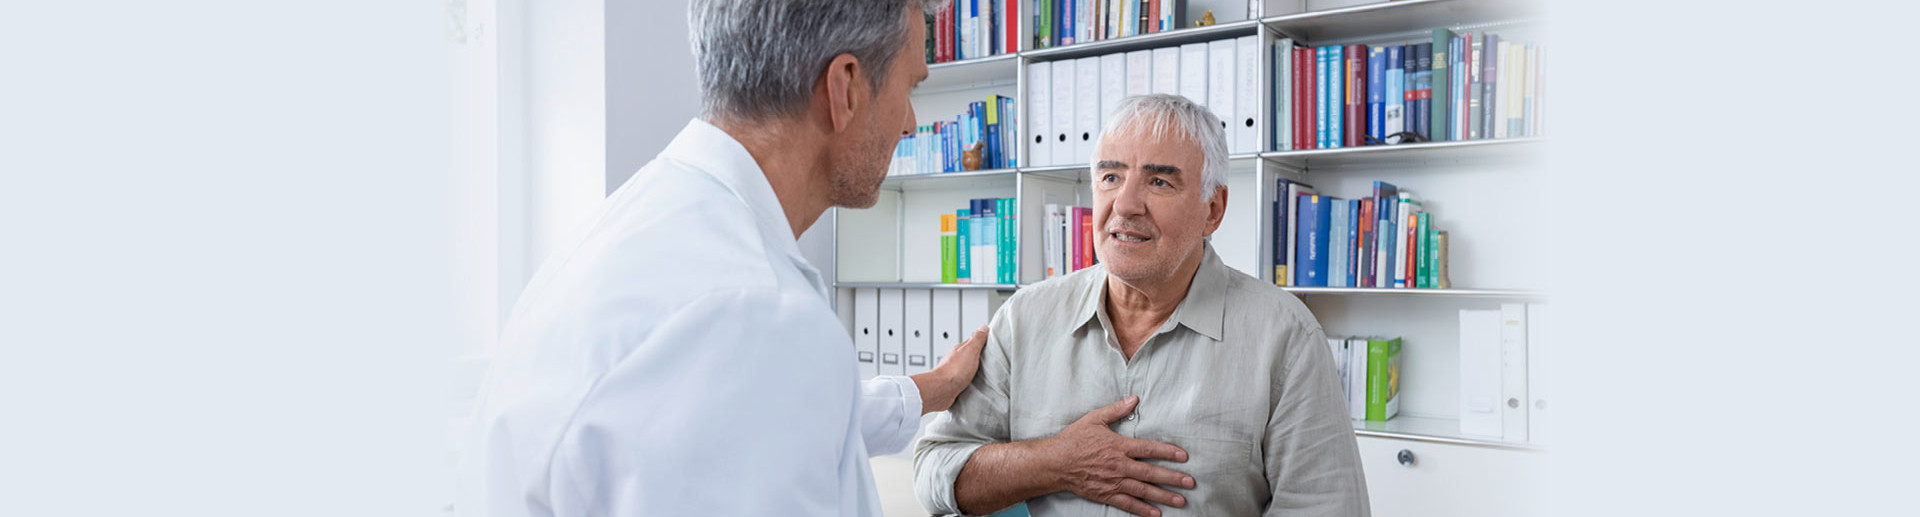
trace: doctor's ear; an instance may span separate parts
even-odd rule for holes
[[[828,113],[835,132],[846,131],[854,119],[854,112],[871,100],[872,87],[865,79],[862,66],[857,57],[844,53],[834,57],[825,69],[821,82],[827,96]]]

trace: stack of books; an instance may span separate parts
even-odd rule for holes
[[[1276,285],[1306,287],[1414,288],[1450,288],[1447,270],[1447,232],[1440,230],[1419,199],[1389,183],[1376,181],[1370,196],[1359,199],[1344,199],[1318,194],[1311,185],[1282,178],[1277,180],[1278,199],[1274,201],[1274,275]]]
[[[1033,48],[1042,49],[1095,41],[1174,30],[1189,25],[1186,0],[1029,0],[1033,11]],[[962,3],[970,0],[955,0]]]
[[[1020,3],[1027,0],[950,0],[943,8],[926,14],[926,64],[980,58],[1017,51],[1018,27],[1014,21],[1019,19]]]
[[[1369,337],[1330,337],[1328,341],[1348,405],[1350,417],[1355,420],[1386,421],[1398,415],[1402,368],[1401,361],[1402,339],[1398,337],[1389,338]]]
[[[1049,279],[1061,276],[1096,264],[1092,235],[1091,208],[1053,204],[1046,204],[1043,225],[1043,250],[1045,278]]]
[[[1544,49],[1539,45],[1508,41],[1495,34],[1455,33],[1447,29],[1433,29],[1431,41],[1369,47],[1361,44],[1295,48],[1291,39],[1275,42],[1274,61],[1275,150],[1325,149],[1428,141],[1437,142],[1539,136],[1544,134]]]
[[[982,157],[981,170],[1019,167],[1017,155],[1018,141],[1017,109],[1012,98],[998,95],[990,95],[983,101],[970,103],[967,111],[953,118],[919,126],[914,134],[903,136],[897,145],[889,169],[889,176],[965,171],[962,160],[963,152],[977,143],[981,144]]]
[[[1014,198],[971,199],[968,209],[961,209],[952,214],[940,214],[940,221],[942,249],[941,258],[942,282],[949,283],[992,284],[1016,284],[1016,257],[1017,241],[1014,230],[1018,222]]]

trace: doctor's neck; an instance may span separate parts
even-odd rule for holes
[[[832,205],[831,165],[827,149],[830,140],[807,119],[765,122],[739,122],[720,117],[708,117],[707,121],[722,130],[745,147],[769,182],[796,239]]]

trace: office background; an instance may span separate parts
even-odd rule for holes
[[[588,1],[275,4],[218,1],[11,5],[0,11],[0,237],[0,412],[0,514],[439,515],[450,492],[450,421],[516,290],[596,200],[653,155],[692,113],[692,78],[649,71],[687,66],[691,58],[661,49],[685,45],[681,3]],[[1549,2],[1555,52],[1555,132],[1543,170],[1564,223],[1541,239],[1564,343],[1563,442],[1552,449],[1541,489],[1550,515],[1837,514],[1907,511],[1915,454],[1898,439],[1914,428],[1904,371],[1914,362],[1904,196],[1915,191],[1898,86],[1914,77],[1897,59],[1912,12],[1870,3],[1607,3]]]

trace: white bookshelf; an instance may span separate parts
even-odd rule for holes
[[[916,112],[926,121],[961,113],[967,103],[994,93],[1023,101],[1030,64],[1258,35],[1261,82],[1258,152],[1230,156],[1228,214],[1211,241],[1228,265],[1271,284],[1273,182],[1280,176],[1313,184],[1321,194],[1351,199],[1369,194],[1372,181],[1386,181],[1413,192],[1449,236],[1450,289],[1284,287],[1311,308],[1329,336],[1387,335],[1405,338],[1401,414],[1388,422],[1353,421],[1355,435],[1368,440],[1516,454],[1542,454],[1541,446],[1458,432],[1458,310],[1549,301],[1544,240],[1556,218],[1581,216],[1580,207],[1555,206],[1547,197],[1540,157],[1548,139],[1533,137],[1289,151],[1269,149],[1272,116],[1272,42],[1285,37],[1307,46],[1359,43],[1371,45],[1427,41],[1434,27],[1493,32],[1522,41],[1539,41],[1537,5],[1521,0],[1401,0],[1388,2],[1260,0],[1262,14],[1233,16],[1216,11],[1217,25],[930,65],[930,77],[914,94]],[[823,267],[844,302],[853,288],[978,289],[1012,291],[1044,281],[1038,233],[1045,203],[1091,204],[1087,163],[889,177],[884,183],[881,203],[868,210],[838,210],[823,218],[836,252]],[[968,198],[1017,197],[1016,282],[980,285],[939,283],[937,215],[965,207]],[[1189,1],[1193,19],[1207,6],[1247,6],[1246,0]],[[1027,103],[1017,101],[1020,139],[1027,140]],[[1032,28],[1020,27],[1025,42]]]

